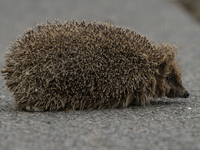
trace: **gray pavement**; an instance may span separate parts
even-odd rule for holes
[[[52,21],[56,18],[63,21],[73,18],[78,20],[95,21],[111,22],[113,24],[133,28],[139,33],[147,35],[148,38],[154,40],[159,43],[164,42],[171,43],[177,45],[180,51],[177,57],[182,68],[182,77],[184,86],[190,91],[191,95],[189,99],[170,99],[164,98],[160,99],[158,103],[152,103],[153,105],[145,108],[137,107],[125,109],[117,109],[86,111],[46,113],[33,113],[14,111],[14,104],[12,95],[6,89],[5,82],[0,79],[0,150],[53,150],[57,149],[78,150],[134,150],[144,150],[148,149],[157,150],[166,150],[170,149],[177,150],[195,150],[200,149],[200,27],[199,23],[188,14],[176,1],[164,0],[105,0],[97,1],[85,0],[81,1],[75,0],[60,0],[56,1],[50,0],[0,0],[0,68],[2,70],[4,55],[10,45],[10,41],[14,42],[17,36],[22,35],[25,29],[34,26],[38,23],[48,20]]]

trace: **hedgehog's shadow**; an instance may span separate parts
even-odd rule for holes
[[[187,102],[175,100],[174,101],[168,100],[169,101],[164,100],[160,100],[156,102],[157,101],[153,101],[151,100],[150,102],[152,106],[156,106],[167,105],[167,106],[174,105],[180,105],[184,103],[184,104],[187,103]]]

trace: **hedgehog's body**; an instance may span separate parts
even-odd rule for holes
[[[49,110],[53,111],[62,110],[96,109],[107,108],[117,108],[126,107],[132,104],[141,105],[143,106],[149,103],[148,97],[157,98],[162,96],[175,97],[189,97],[188,93],[182,85],[181,80],[181,75],[177,63],[174,59],[176,52],[175,48],[170,45],[165,44],[163,45],[153,44],[146,38],[130,30],[101,23],[89,23],[89,24],[74,22],[61,24],[58,20],[55,24],[47,22],[47,24],[38,25],[36,30],[29,29],[10,47],[11,53],[6,55],[6,63],[1,72],[6,73],[6,83],[9,89],[13,92],[15,99],[17,108],[22,109],[24,108],[32,110],[32,108],[44,111]],[[174,78],[173,84],[169,78]]]

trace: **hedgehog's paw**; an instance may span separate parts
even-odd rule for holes
[[[140,106],[144,106],[142,107],[146,106],[150,106],[151,104],[149,100],[150,99],[146,99],[142,101],[141,101],[139,105]]]
[[[33,112],[40,112],[44,110],[38,108],[34,106],[26,106],[20,109],[20,110],[24,111]]]
[[[145,105],[149,106],[150,104],[151,106],[150,100],[148,99],[145,100]]]
[[[145,99],[141,100],[137,98],[131,103],[131,105],[138,106],[142,106],[142,107],[151,105],[150,101],[148,100],[150,99]]]

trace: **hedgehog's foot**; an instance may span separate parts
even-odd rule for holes
[[[145,101],[145,105],[147,105],[147,106],[152,104],[150,103],[149,99],[146,99]]]
[[[22,111],[35,112],[40,112],[44,110],[38,108],[34,106],[26,106],[20,109]]]
[[[135,96],[134,99],[130,104],[132,106],[148,106],[152,104],[150,102],[149,99],[143,99],[141,100]]]

